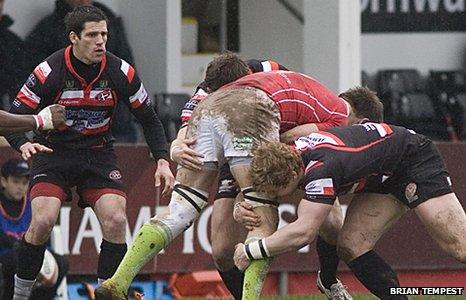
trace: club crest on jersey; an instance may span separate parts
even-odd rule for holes
[[[118,180],[122,178],[122,176],[119,170],[114,170],[109,173],[109,178],[113,180]]]
[[[411,203],[417,200],[418,199],[418,195],[416,195],[417,189],[417,185],[413,182],[412,182],[408,184],[405,189],[405,196],[409,203]]]
[[[111,93],[110,89],[107,89],[103,91],[96,95],[95,98],[100,101],[104,101],[110,98],[111,97]]]

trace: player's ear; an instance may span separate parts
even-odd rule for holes
[[[78,34],[76,32],[72,31],[69,34],[69,38],[71,43],[74,44],[76,43],[79,38]]]
[[[368,122],[369,122],[371,121],[367,118],[363,118],[361,119],[356,123],[358,124],[362,124]]]

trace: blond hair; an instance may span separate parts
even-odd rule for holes
[[[261,146],[254,150],[250,170],[250,174],[253,182],[253,186],[255,190],[262,192],[270,196],[275,196],[279,190],[286,187],[290,182],[294,174],[298,174],[303,167],[303,162],[298,151],[285,144],[277,142],[272,142]]]

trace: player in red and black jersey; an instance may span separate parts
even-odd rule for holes
[[[351,201],[339,239],[339,254],[362,283],[381,299],[394,298],[389,293],[389,287],[400,286],[395,273],[373,250],[375,243],[408,209],[413,209],[427,228],[432,237],[444,250],[462,263],[466,263],[466,215],[452,189],[449,175],[443,160],[434,144],[425,137],[405,128],[377,123],[365,123],[348,127],[327,129],[299,139],[296,143],[296,149],[281,143],[271,143],[260,147],[255,151],[251,169],[251,175],[255,188],[271,196],[283,197],[295,194],[302,200],[298,207],[298,219],[268,237],[248,245],[238,244],[235,253],[235,263],[240,268],[245,268],[251,260],[272,256],[296,249],[314,239],[318,229],[330,210],[337,196],[351,192],[362,193]]]
[[[178,137],[172,144],[172,159],[181,165],[193,169],[201,168],[201,161],[193,150],[187,146],[192,142],[185,139],[187,125],[195,108],[208,94],[221,88],[240,88],[248,86],[263,90],[276,104],[280,111],[281,119],[281,141],[290,142],[301,136],[317,130],[333,126],[345,125],[349,115],[349,105],[331,92],[324,86],[315,80],[305,75],[293,72],[285,72],[286,75],[274,74],[274,71],[288,71],[285,67],[274,61],[253,59],[244,61],[233,53],[225,53],[214,59],[207,67],[205,79],[198,87],[194,95],[186,104],[181,115],[183,125],[179,132]],[[244,240],[246,233],[231,217],[234,201],[240,190],[230,171],[229,165],[225,164],[220,168],[218,188],[213,207],[211,228],[216,228],[211,231],[212,249],[212,255],[221,276],[227,287],[236,299],[241,298],[244,274],[235,268],[231,259],[236,241]],[[338,258],[336,254],[336,239],[337,233],[342,223],[341,207],[337,203],[334,210],[323,228],[325,239],[319,236],[317,246],[318,253],[323,263],[321,276],[323,284],[329,291],[332,284],[334,289],[344,289],[335,276],[338,263]],[[292,85],[287,82],[286,76],[292,77]],[[323,258],[323,256],[331,257],[333,252],[333,259]]]
[[[46,242],[59,213],[61,202],[71,199],[71,188],[76,186],[82,206],[92,206],[102,226],[103,236],[97,274],[100,281],[112,275],[126,251],[125,236],[126,216],[125,212],[126,196],[121,174],[117,166],[110,127],[116,105],[127,105],[143,127],[146,140],[153,155],[157,162],[156,185],[160,185],[161,180],[165,181],[164,194],[168,193],[173,185],[174,178],[169,168],[168,155],[163,128],[150,103],[150,98],[133,67],[123,60],[106,51],[107,31],[107,18],[101,10],[93,6],[82,6],[76,8],[66,16],[65,22],[71,45],[54,53],[35,68],[13,102],[11,113],[31,114],[48,105],[56,103],[66,107],[66,127],[56,131],[40,132],[33,139],[53,149],[53,154],[36,154],[32,160],[30,191],[33,212],[31,223],[20,246],[15,289],[15,299],[26,299],[40,269]],[[28,158],[34,151],[33,144],[23,135],[9,135],[8,142]]]
[[[245,61],[245,62],[250,71],[243,70],[238,68],[231,70],[232,65],[233,67],[235,62],[236,61],[241,59],[232,53],[226,53],[216,58],[216,61],[221,61],[223,65],[216,66],[215,64],[206,70],[206,77],[204,81],[198,85],[192,97],[186,104],[182,111],[181,117],[182,123],[182,128],[186,126],[192,115],[193,111],[198,104],[203,99],[210,93],[216,90],[222,86],[250,73],[265,72],[283,70],[288,70],[287,68],[272,60],[264,60],[250,59]],[[227,67],[230,71],[226,71]]]

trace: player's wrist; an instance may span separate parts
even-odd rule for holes
[[[270,257],[270,254],[267,248],[266,242],[264,238],[259,240],[255,241],[248,244],[244,245],[243,250],[248,258],[251,260],[255,260],[264,259]]]
[[[42,129],[44,125],[44,121],[42,117],[43,116],[37,115],[33,115],[34,121],[35,121],[34,128],[35,129],[40,130]]]
[[[172,143],[172,147],[170,149],[170,159],[173,160],[174,160],[173,157],[174,153],[181,150],[181,146],[176,144],[174,146]]]

